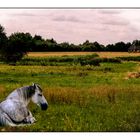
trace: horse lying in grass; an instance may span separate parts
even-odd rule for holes
[[[33,116],[31,112],[27,109],[27,107],[31,99],[35,104],[36,104],[40,106],[42,110],[46,110],[48,108],[48,104],[45,98],[42,93],[42,90],[38,84],[32,84],[34,85],[22,87],[15,90],[2,102],[0,104],[0,126],[19,126],[23,125],[30,124],[34,123],[36,120]]]

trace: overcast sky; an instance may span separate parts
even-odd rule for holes
[[[93,41],[91,42],[97,41],[100,43],[105,45],[111,43],[115,43],[121,41],[127,42],[131,42],[136,39],[140,39],[140,9],[83,9],[56,9],[58,10],[52,9],[24,9],[26,10],[20,9],[0,9],[0,25],[4,26],[7,36],[14,32],[30,32],[34,36],[35,34],[43,36],[46,39],[54,38],[58,43],[63,42],[75,43],[76,44],[82,43],[86,40]]]

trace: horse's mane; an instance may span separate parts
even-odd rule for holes
[[[17,91],[19,94],[23,94],[24,97],[28,99],[29,98],[30,98],[34,95],[35,91],[35,87],[33,86],[23,86],[25,87],[18,88]]]
[[[38,87],[38,88],[42,93],[42,91],[41,87],[37,84],[33,84],[35,85],[20,87],[22,88],[17,89],[20,93],[21,91],[23,95],[24,93],[25,98],[27,98],[27,99],[32,97],[34,95],[36,87]]]
[[[35,86],[32,85],[31,86],[24,86],[24,87],[18,88],[13,91],[7,98],[10,98],[13,97],[14,94],[14,99],[17,96],[17,97],[21,97],[25,99],[30,99],[34,94],[35,93]],[[17,95],[18,95],[18,96]]]

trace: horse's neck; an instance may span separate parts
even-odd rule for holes
[[[20,90],[22,89],[16,89],[18,90],[14,90],[7,98],[9,98],[16,101],[20,101],[22,103],[26,106],[29,104],[30,100],[30,98],[27,99],[25,95],[24,96],[25,92],[24,94],[25,91]]]

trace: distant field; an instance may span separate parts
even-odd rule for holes
[[[67,56],[80,55],[86,55],[94,53],[92,52],[31,52],[27,54],[29,55],[27,56],[38,57],[42,57],[55,56]]]
[[[94,53],[96,53],[101,57],[106,57],[110,58],[112,57],[127,56],[140,56],[140,53],[135,53],[121,52],[32,52],[28,53],[28,56],[37,57],[41,57],[56,56],[66,56],[81,55],[86,55]]]

